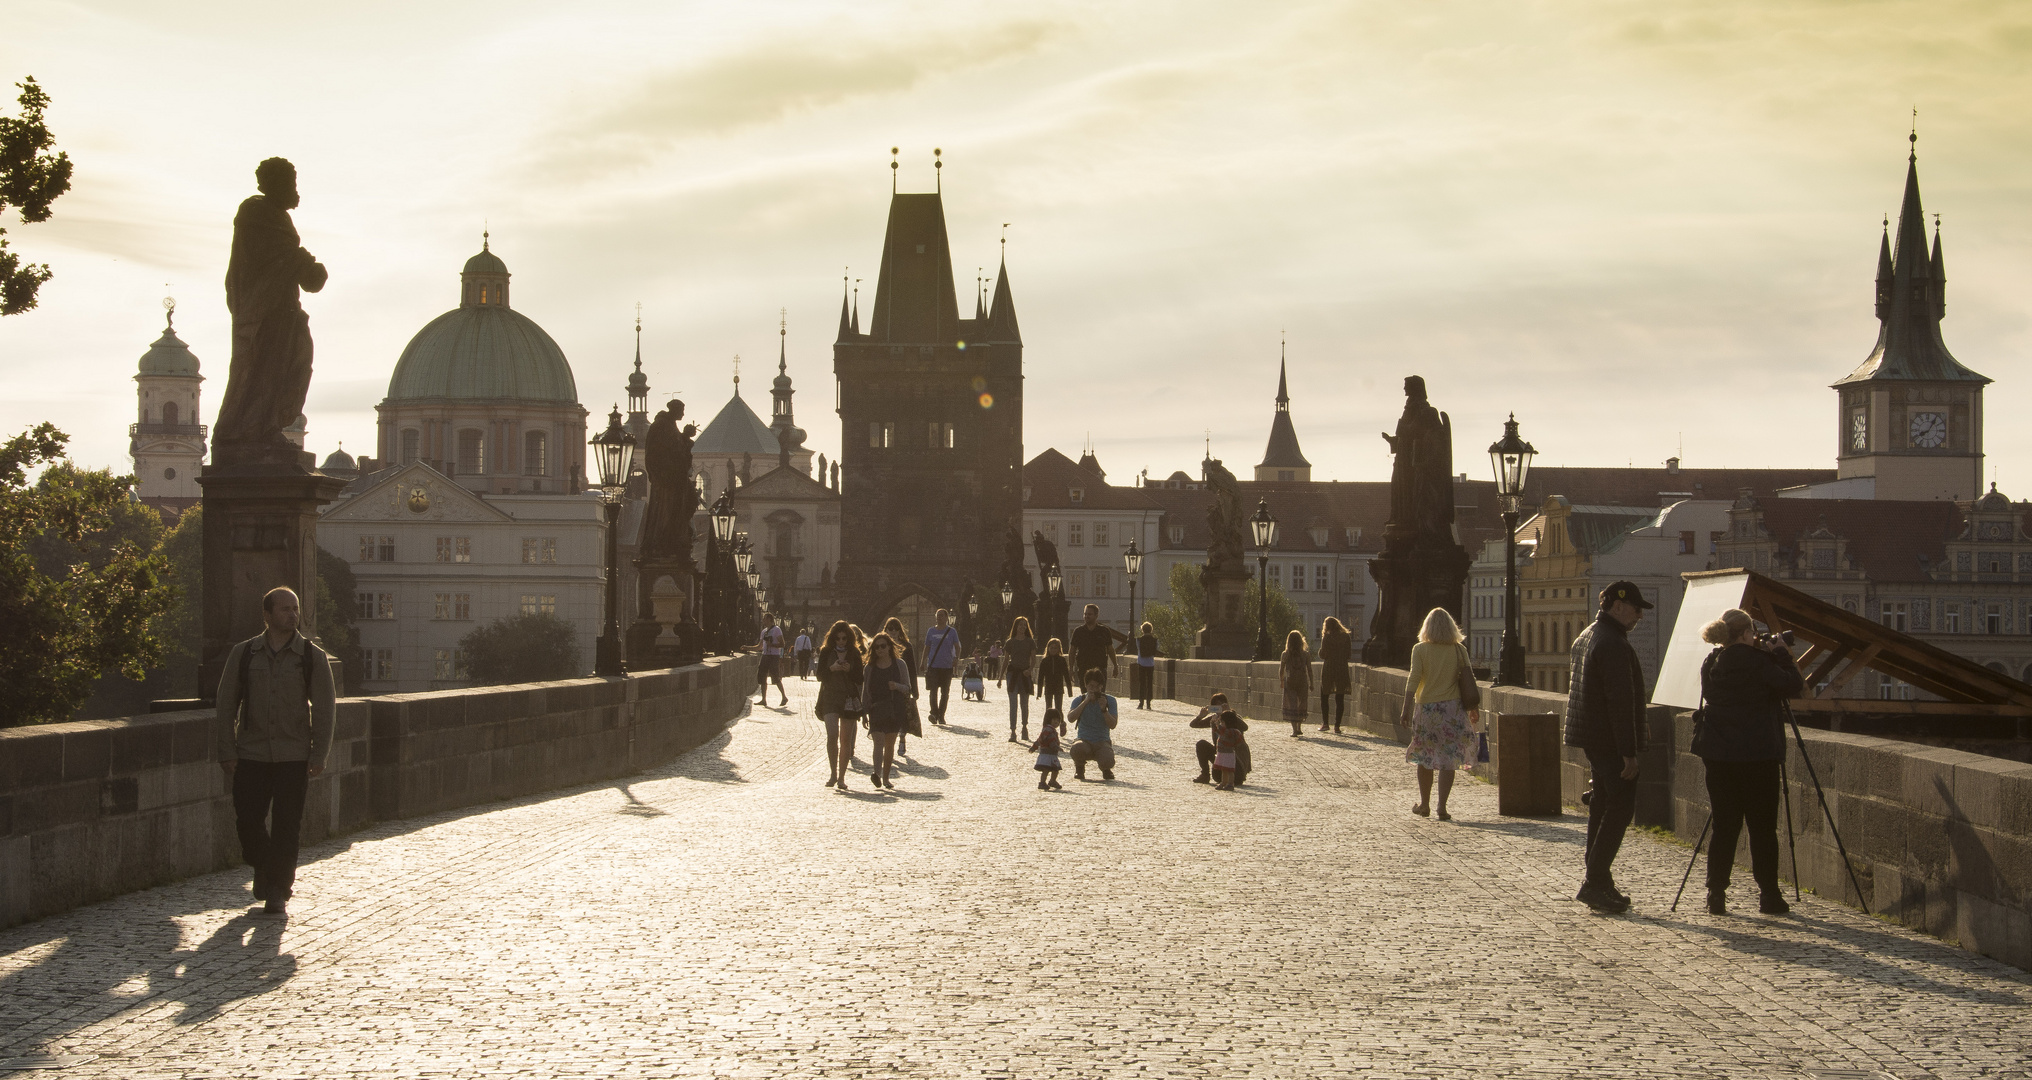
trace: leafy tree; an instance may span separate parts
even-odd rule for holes
[[[1152,624],[1164,656],[1189,658],[1197,642],[1197,634],[1204,625],[1202,614],[1204,591],[1199,580],[1200,564],[1181,563],[1171,566],[1168,582],[1172,599],[1167,602],[1153,602],[1145,608],[1144,618]],[[1268,628],[1274,642],[1281,652],[1284,637],[1291,629],[1301,629],[1298,609],[1281,587],[1273,584],[1268,589]],[[1261,599],[1258,586],[1252,581],[1245,592],[1244,624],[1254,630]],[[1308,645],[1316,650],[1313,632],[1307,631]]]
[[[343,692],[348,695],[359,695],[364,677],[358,631],[354,624],[357,582],[348,562],[319,546],[317,550],[317,573],[315,607],[320,643],[331,656],[342,663]]]
[[[470,680],[474,686],[556,680],[585,676],[580,663],[574,625],[553,615],[537,613],[510,615],[467,633],[460,642]]]
[[[111,669],[136,682],[163,657],[157,621],[175,606],[178,590],[165,579],[167,560],[155,550],[161,522],[150,533],[144,516],[154,512],[131,502],[132,477],[79,469],[60,459],[68,437],[47,422],[0,445],[0,726],[66,721],[88,696],[102,673]],[[49,464],[38,484],[27,483],[29,468]]]
[[[188,697],[205,696],[197,681],[203,638],[203,503],[198,503],[185,510],[174,527],[163,534],[158,550],[167,562],[166,579],[179,590],[179,602],[157,623],[168,654],[163,664],[169,672],[171,691],[174,695]]]
[[[31,76],[19,83],[21,115],[17,117],[0,116],[0,214],[10,206],[17,209],[22,223],[40,223],[51,217],[51,203],[69,189],[73,166],[66,153],[48,153],[55,140],[44,122],[44,112],[51,100]],[[47,264],[25,264],[8,249],[4,228],[0,228],[0,316],[17,314],[35,308],[39,287],[53,276]]]

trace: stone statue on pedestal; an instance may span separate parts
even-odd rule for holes
[[[691,523],[698,505],[698,491],[692,479],[694,437],[698,430],[695,423],[677,427],[684,414],[684,403],[673,399],[650,425],[645,440],[643,467],[649,481],[650,492],[641,547],[643,560],[685,559],[688,563],[693,546]]]
[[[1383,435],[1394,456],[1391,486],[1391,518],[1386,527],[1384,551],[1370,563],[1370,573],[1379,585],[1380,598],[1363,651],[1364,664],[1405,668],[1425,616],[1435,607],[1447,609],[1458,622],[1470,557],[1458,541],[1455,525],[1450,419],[1429,403],[1423,378],[1413,375],[1405,379],[1406,404],[1394,434]]]
[[[627,633],[629,663],[640,666],[676,666],[696,662],[701,650],[701,632],[696,619],[696,577],[693,559],[693,520],[699,504],[699,490],[693,478],[695,423],[678,427],[686,409],[681,401],[673,400],[652,421],[644,438],[643,469],[649,485],[637,560],[638,617]]]
[[[286,159],[270,157],[256,167],[258,194],[245,200],[237,211],[225,288],[233,328],[229,378],[213,432],[215,464],[267,464],[301,466],[302,451],[282,434],[303,409],[312,373],[313,345],[298,291],[319,292],[328,280],[327,270],[301,246],[289,212],[299,204],[295,168]]]
[[[1206,481],[1213,495],[1206,512],[1209,535],[1207,560],[1199,573],[1203,594],[1200,629],[1194,651],[1194,657],[1212,659],[1248,659],[1253,652],[1254,634],[1246,624],[1243,609],[1249,574],[1243,556],[1248,536],[1248,518],[1239,493],[1236,477],[1217,460],[1205,461]]]

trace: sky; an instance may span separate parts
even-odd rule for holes
[[[640,303],[644,365],[657,400],[675,392],[702,419],[726,402],[738,353],[750,403],[765,416],[781,312],[808,445],[837,454],[829,353],[845,274],[874,289],[895,145],[902,191],[931,190],[936,146],[963,310],[979,266],[994,274],[1001,235],[1026,349],[1025,453],[1092,446],[1114,482],[1196,468],[1206,444],[1239,473],[1262,457],[1284,343],[1298,435],[1317,479],[1384,480],[1403,376],[1420,373],[1455,426],[1457,467],[1484,475],[1483,450],[1512,410],[1548,465],[1833,466],[1836,381],[1874,344],[1873,281],[1882,215],[1896,212],[1915,107],[1926,209],[1943,215],[1949,348],[1988,377],[1986,450],[2005,493],[2032,496],[2032,374],[2032,9],[2005,3],[1933,2],[1218,2],[490,3],[0,2],[0,84],[33,74],[54,99],[48,119],[77,174],[48,224],[5,222],[14,250],[55,270],[36,311],[0,320],[0,436],[53,420],[82,464],[125,469],[136,360],[161,330],[164,295],[206,372],[205,421],[221,399],[229,347],[222,285],[233,213],[262,157],[288,156],[300,170],[299,231],[332,280],[305,302],[318,352],[307,410],[312,450],[373,452],[375,405],[408,338],[457,301],[458,271],[486,228],[514,276],[513,303],[560,342],[593,413],[622,398]]]

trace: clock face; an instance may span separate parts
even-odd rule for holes
[[[1942,414],[1934,412],[1914,413],[1911,418],[1909,433],[1912,445],[1924,448],[1936,448],[1946,443],[1948,432],[1946,419]]]
[[[1867,449],[1867,413],[1861,409],[1857,409],[1852,412],[1850,439],[1851,449],[1859,451]]]

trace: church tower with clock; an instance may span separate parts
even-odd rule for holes
[[[1887,221],[1879,253],[1875,309],[1881,328],[1874,349],[1860,366],[1834,386],[1839,402],[1838,476],[1842,480],[1866,480],[1874,487],[1870,497],[1881,500],[1969,500],[1982,494],[1983,389],[1991,380],[1961,365],[1946,348],[1939,325],[1944,316],[1944,265],[1937,222],[1929,254],[1917,176],[1915,133],[1894,244]]]

